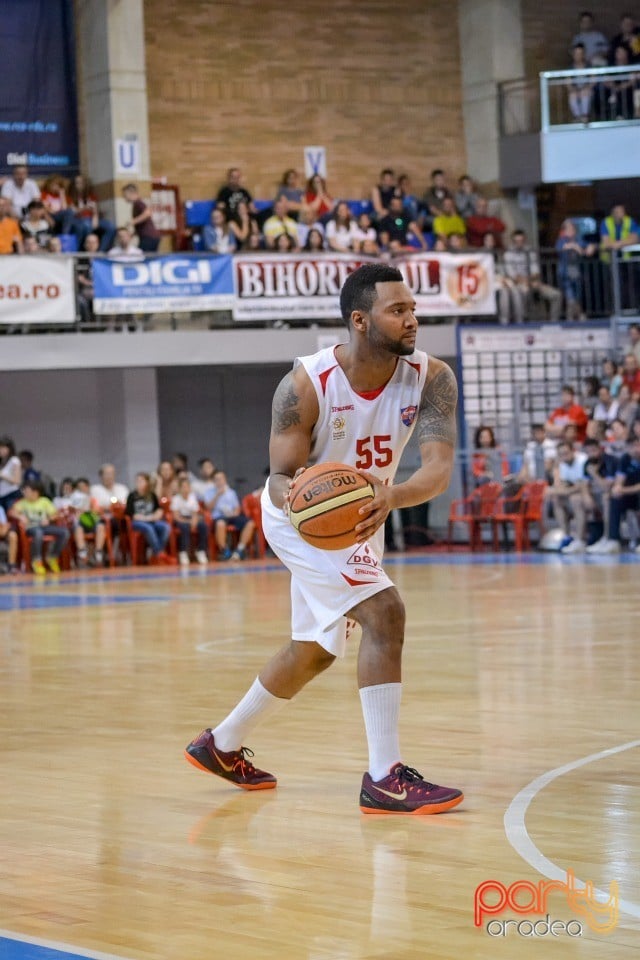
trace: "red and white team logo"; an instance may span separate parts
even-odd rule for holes
[[[355,576],[351,577],[342,571],[342,576],[351,586],[366,585],[379,579],[383,574],[378,558],[366,542],[358,545],[346,562],[347,567],[351,568],[350,572]],[[364,575],[367,579],[361,579]]]
[[[415,419],[417,411],[417,405],[411,405],[401,409],[401,419],[403,424],[407,426],[411,426]]]

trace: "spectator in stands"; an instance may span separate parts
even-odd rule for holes
[[[81,255],[76,259],[76,277],[80,314],[83,321],[87,322],[93,319],[93,299],[94,295],[93,274],[93,257],[99,252],[100,244],[100,239],[96,233],[89,233],[85,238]]]
[[[132,205],[132,215],[128,225],[129,229],[135,231],[138,238],[138,243],[140,250],[146,253],[157,251],[160,243],[160,234],[153,222],[152,211],[143,200],[136,185],[130,182],[121,190],[125,200]]]
[[[238,233],[243,234],[235,222],[228,219],[225,209],[216,206],[212,211],[210,224],[205,225],[202,235],[204,249],[215,254],[230,254],[236,252],[238,245]],[[247,214],[246,231],[242,238],[244,240],[249,236],[249,222]]]
[[[109,259],[128,260],[139,260],[144,258],[144,255],[140,248],[133,241],[133,236],[130,230],[126,227],[119,227],[116,232],[115,245],[109,250],[108,255]]]
[[[8,512],[10,508],[21,496],[20,490],[23,480],[23,472],[21,462],[17,455],[13,439],[7,436],[0,436],[0,507]]]
[[[46,572],[43,560],[44,536],[50,536],[54,541],[47,554],[47,565],[52,572],[56,573],[60,572],[59,557],[69,539],[69,529],[57,523],[57,511],[49,497],[45,496],[42,484],[37,481],[32,481],[24,484],[22,498],[15,503],[11,509],[11,514],[23,527],[31,542],[31,565],[35,575],[42,575]]]
[[[475,430],[474,449],[472,456],[472,473],[476,487],[492,482],[502,483],[504,479],[509,473],[509,465],[505,453],[498,447],[493,428],[482,424]]]
[[[341,201],[337,205],[333,214],[326,224],[326,239],[329,249],[338,252],[348,252],[357,249],[357,225],[347,202]]]
[[[255,524],[241,512],[240,502],[236,492],[229,487],[226,476],[223,471],[217,470],[213,477],[215,489],[213,496],[206,505],[211,514],[214,525],[215,538],[220,560],[241,559],[245,557],[247,547],[255,533]],[[239,535],[238,545],[232,554],[228,546],[227,537],[229,528],[234,529]]]
[[[239,204],[242,202],[246,203],[250,216],[255,216],[256,210],[251,193],[242,185],[243,176],[240,168],[232,167],[227,172],[227,179],[226,183],[218,192],[216,201],[217,205],[226,210],[228,216],[232,217],[236,214]]]
[[[431,184],[429,188],[425,193],[423,199],[423,203],[426,213],[425,226],[431,228],[435,217],[439,215],[443,212],[443,201],[447,198],[453,200],[452,194],[446,185],[446,181],[443,169],[436,168],[431,172]]]
[[[489,204],[485,197],[478,196],[475,203],[475,208],[466,220],[466,233],[469,246],[479,248],[485,246],[485,236],[492,235],[495,241],[495,248],[502,249],[502,235],[505,229],[505,223],[499,218],[489,214]]]
[[[96,233],[100,240],[99,249],[103,252],[107,251],[114,245],[116,229],[112,221],[100,216],[97,198],[89,181],[81,174],[77,174],[71,180],[67,195],[67,204],[73,211],[76,218],[84,222],[88,232]]]
[[[579,30],[573,38],[571,45],[572,49],[578,44],[582,44],[584,47],[588,63],[591,64],[592,58],[598,54],[606,57],[609,48],[609,44],[604,34],[595,28],[594,19],[592,13],[588,11],[581,12],[579,20]]]
[[[633,353],[639,365],[640,365],[640,325],[637,323],[631,323],[628,328],[628,341],[625,349],[625,353]]]
[[[291,168],[285,171],[275,197],[275,203],[282,197],[286,198],[288,215],[298,221],[300,212],[303,206],[304,192],[300,186],[300,176],[296,169]]]
[[[565,535],[560,548],[562,553],[570,554],[583,552],[586,547],[586,527],[587,519],[584,495],[585,466],[587,458],[586,454],[576,451],[571,443],[561,440],[557,448],[558,461],[554,468],[553,485],[548,489],[547,496],[553,506],[554,515]],[[575,524],[575,537],[571,536],[570,527],[571,517]]]
[[[60,237],[56,236],[51,236],[47,242],[46,251],[48,253],[58,254],[62,253],[62,245]]]
[[[602,422],[608,426],[617,418],[619,405],[618,401],[612,397],[609,386],[601,384],[598,391],[598,401],[594,408],[592,416],[594,420]]]
[[[109,515],[114,505],[125,505],[129,494],[128,488],[123,484],[116,481],[116,470],[112,464],[106,463],[101,466],[98,474],[100,482],[91,486],[90,493],[93,505],[100,515]]]
[[[594,409],[598,401],[598,392],[600,388],[600,381],[598,377],[594,375],[589,375],[583,378],[583,387],[580,400],[580,404],[586,411],[589,418],[592,418]]]
[[[586,439],[582,450],[587,458],[585,465],[585,480],[583,488],[583,494],[587,513],[596,518],[600,517],[602,524],[602,536],[587,548],[587,553],[595,553],[599,552],[596,545],[608,540],[609,532],[609,502],[611,489],[619,462],[618,458],[606,453],[598,439]]]
[[[580,77],[571,79],[567,82],[568,90],[568,99],[570,111],[574,120],[579,122],[588,123],[591,109],[591,102],[593,94],[593,83],[587,78]],[[587,60],[584,44],[578,43],[571,49],[571,69],[576,71],[585,70],[590,66]]]
[[[458,213],[465,221],[476,212],[478,201],[480,197],[470,176],[466,174],[459,178],[458,183],[458,188],[454,196],[455,206]]]
[[[541,281],[539,263],[537,255],[528,245],[525,232],[520,229],[512,231],[510,248],[505,252],[504,261],[505,273],[516,285],[523,302],[523,308],[522,312],[526,315],[525,305],[531,297],[539,297],[549,309],[549,321],[555,322],[559,320],[562,297],[559,290]]]
[[[253,238],[260,242],[262,238],[256,219],[251,217],[249,207],[244,201],[240,201],[237,205],[235,213],[228,217],[229,226],[235,235],[238,249],[247,249],[251,248],[251,242]]]
[[[558,278],[566,303],[566,315],[568,320],[586,320],[586,315],[583,308],[582,297],[583,286],[581,261],[583,257],[588,257],[592,256],[596,248],[594,244],[586,244],[579,238],[575,224],[571,219],[564,219],[556,243],[556,250],[558,254]]]
[[[37,199],[32,201],[28,204],[26,217],[21,221],[20,226],[23,234],[25,238],[29,236],[34,238],[38,243],[40,249],[45,250],[52,235],[52,222],[51,218],[47,216],[44,205],[41,200]]]
[[[328,192],[325,179],[318,174],[314,174],[307,182],[306,190],[304,198],[304,205],[312,212],[314,219],[319,220],[328,216],[334,209],[336,202]]]
[[[216,469],[214,462],[211,458],[205,457],[198,461],[199,476],[191,481],[191,487],[200,503],[207,503],[213,496],[215,492],[215,487],[213,479]]]
[[[371,189],[371,200],[375,217],[378,221],[390,213],[390,205],[392,197],[397,196],[401,194],[394,170],[390,168],[386,168],[381,171],[379,183]]]
[[[323,231],[315,227],[313,227],[307,232],[306,241],[303,247],[304,252],[311,252],[315,253],[325,250],[325,240]]]
[[[381,219],[378,223],[378,236],[381,247],[384,243],[383,234],[388,238],[387,242],[392,251],[398,251],[409,246],[417,245],[423,249],[427,249],[427,245],[419,226],[415,221],[411,221],[408,214],[404,210],[401,196],[394,196],[390,202],[390,213]],[[416,238],[412,243],[410,237]]]
[[[276,238],[283,234],[290,236],[297,245],[297,222],[288,216],[288,202],[285,197],[281,197],[274,203],[273,213],[265,222],[263,226],[263,232],[267,249],[275,249],[276,243]]]
[[[622,376],[618,368],[618,364],[613,360],[608,358],[603,361],[603,371],[600,379],[602,384],[608,386],[612,397],[615,398],[618,396],[622,382]]]
[[[186,474],[192,484],[196,481],[196,478],[189,467],[188,458],[186,454],[182,452],[175,452],[172,457],[171,461],[175,472],[178,477],[182,474]]]
[[[615,121],[633,119],[635,114],[634,94],[637,87],[636,75],[623,75],[613,75],[605,80],[602,85],[606,94],[607,110],[605,119]],[[631,63],[629,51],[626,46],[621,45],[615,48],[613,59],[614,67],[629,67]]]
[[[620,32],[613,37],[611,43],[611,57],[612,63],[614,62],[613,55],[616,49],[620,46],[624,46],[628,51],[631,63],[637,63],[640,56],[640,30],[636,24],[635,19],[630,14],[626,13],[621,17],[620,24]]]
[[[633,218],[627,214],[623,204],[616,204],[612,207],[610,215],[603,220],[600,229],[600,248],[605,251],[620,250],[628,246],[638,244],[640,235],[638,226]],[[600,256],[604,262],[610,262],[610,256],[607,252]]]
[[[41,253],[41,249],[36,238],[31,236],[26,236],[23,241],[23,253],[30,255]]]
[[[47,177],[43,185],[41,195],[41,199],[49,216],[53,220],[56,234],[74,234],[77,238],[79,248],[88,231],[83,221],[76,219],[74,212],[67,204],[66,187],[65,179],[57,175]]]
[[[611,423],[606,433],[605,444],[606,453],[619,458],[626,451],[628,439],[630,423],[617,416]]]
[[[72,502],[78,514],[78,522],[86,535],[93,535],[94,554],[92,563],[99,566],[104,563],[104,550],[106,539],[106,523],[97,511],[91,497],[89,480],[81,476],[75,482],[72,497]]]
[[[16,219],[11,216],[11,203],[6,197],[0,197],[0,255],[5,255],[18,253],[20,254],[24,252],[22,236],[19,225]]]
[[[377,239],[377,234],[369,214],[364,212],[359,215],[354,233],[354,249],[361,253],[374,256],[379,253],[379,249]],[[407,210],[406,205],[403,209]]]
[[[467,250],[467,243],[465,234],[451,233],[447,239],[447,251],[453,253],[459,253]]]
[[[26,214],[28,206],[33,200],[40,199],[40,190],[36,182],[28,176],[28,168],[24,165],[16,165],[12,171],[12,176],[3,183],[0,191],[0,195],[10,201],[12,217],[21,221]]]
[[[450,197],[444,197],[441,206],[441,212],[433,218],[433,231],[437,236],[447,240],[451,234],[459,234],[466,237],[466,226],[464,220],[456,211],[454,200]]]
[[[166,552],[166,548],[170,534],[170,525],[164,518],[164,514],[157,497],[152,490],[149,474],[142,472],[136,474],[135,489],[128,495],[125,512],[131,519],[132,529],[142,534],[151,553],[151,563],[167,563],[171,562]]]
[[[296,238],[286,233],[282,233],[275,237],[274,246],[274,250],[279,253],[290,253],[298,251],[298,247]]]
[[[192,533],[196,533],[197,541],[196,561],[202,565],[206,565],[208,561],[207,551],[208,529],[200,510],[200,505],[187,477],[180,480],[178,490],[171,499],[171,509],[179,534],[179,563],[183,566],[188,566]]]
[[[551,477],[554,463],[556,459],[556,443],[546,436],[544,424],[534,423],[531,427],[531,438],[527,443],[523,453],[523,462],[519,478],[521,482],[540,481],[549,481]]]
[[[303,249],[306,248],[307,240],[312,229],[321,234],[324,244],[325,231],[325,227],[320,221],[316,219],[315,215],[310,208],[303,206],[298,218],[297,227],[297,242],[299,247]]]
[[[410,177],[406,174],[401,174],[398,179],[398,188],[403,201],[403,206],[413,221],[420,223],[420,202],[417,196],[413,192]]]
[[[174,496],[178,491],[178,478],[172,462],[165,460],[160,463],[155,474],[153,486],[156,496],[160,502],[165,501],[168,505]]]
[[[574,388],[569,385],[563,385],[561,389],[561,405],[552,411],[545,425],[545,431],[550,438],[560,438],[566,425],[571,423],[575,424],[577,431],[577,438],[580,443],[584,440],[588,417],[586,411],[576,401]]]
[[[640,397],[640,368],[638,362],[634,353],[630,352],[625,355],[623,363],[623,373],[622,371],[623,385],[628,387],[632,399],[637,402]]]
[[[512,316],[516,323],[520,323],[524,320],[523,307],[523,300],[515,283],[507,276],[502,261],[495,257],[496,242],[493,233],[486,233],[483,238],[483,249],[494,257],[494,282],[497,312],[499,321],[502,325],[508,325]]]
[[[628,429],[638,414],[638,400],[631,392],[630,388],[623,382],[618,393],[618,418],[622,420]]]
[[[38,470],[34,465],[34,455],[31,450],[25,449],[18,452],[22,470],[22,484],[35,481],[42,483],[45,495],[52,497],[55,492],[55,485],[51,477],[47,475],[43,475],[42,471]]]
[[[88,556],[84,529],[79,520],[79,515],[76,503],[77,499],[75,495],[73,478],[67,477],[60,482],[58,495],[53,498],[53,502],[60,523],[67,526],[72,533],[77,552],[78,566],[86,567]]]
[[[621,549],[621,523],[627,511],[637,512],[640,507],[640,438],[634,438],[629,451],[623,454],[617,466],[613,483],[610,490],[609,511],[609,532],[608,539],[603,539],[592,547],[590,553],[607,554],[619,553]]]
[[[8,566],[4,569],[0,568],[0,572],[7,572],[11,574],[17,573],[18,535],[9,522],[4,508],[0,506],[0,542],[7,544],[8,556],[7,560]]]
[[[606,424],[602,421],[594,419],[590,419],[587,423],[585,434],[585,443],[587,439],[591,440],[595,439],[600,443],[604,443],[606,436]]]

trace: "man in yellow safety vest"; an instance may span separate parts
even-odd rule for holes
[[[611,260],[610,250],[618,250],[639,243],[639,235],[637,225],[631,216],[627,215],[624,205],[617,204],[612,207],[610,215],[603,220],[600,229],[600,235],[601,259],[608,264]]]

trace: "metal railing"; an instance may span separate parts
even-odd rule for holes
[[[499,122],[501,135],[506,136],[547,131],[552,128],[582,125],[590,127],[622,123],[640,123],[640,66],[590,68],[582,70],[545,71],[540,74],[538,81],[521,78],[504,82],[499,85]]]

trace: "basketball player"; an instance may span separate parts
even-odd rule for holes
[[[346,652],[347,618],[362,626],[357,672],[369,752],[369,767],[363,778],[359,804],[363,813],[428,814],[444,812],[462,802],[462,791],[429,783],[415,769],[403,763],[398,734],[405,611],[401,596],[381,566],[385,520],[392,509],[420,504],[442,493],[448,487],[454,459],[457,383],[448,365],[415,349],[417,329],[415,302],[398,269],[382,264],[366,264],[346,279],[340,295],[341,312],[349,330],[349,342],[300,359],[275,390],[270,445],[271,474],[262,496],[264,532],[272,548],[291,571],[292,639],[263,669],[243,699],[217,727],[203,731],[185,750],[186,760],[247,790],[275,788],[277,778],[250,763],[253,753],[242,745],[253,728],[286,705],[304,686]],[[291,483],[307,464],[333,460],[355,466],[373,485],[376,496],[361,507],[357,547],[325,552],[304,542],[287,519]],[[415,427],[418,434],[422,465],[403,483],[392,485],[403,450]]]

